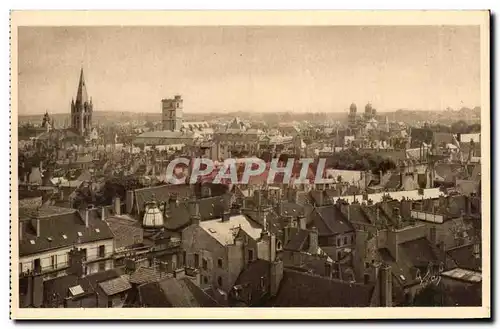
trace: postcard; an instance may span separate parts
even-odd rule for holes
[[[11,319],[322,319],[491,318],[490,195],[490,44],[488,11],[12,11],[11,17]]]

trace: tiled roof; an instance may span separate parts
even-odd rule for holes
[[[138,243],[142,243],[143,237],[143,230],[139,223],[133,225],[112,221],[106,218],[106,221],[115,238],[115,249],[119,250],[120,248],[124,248],[129,247]]]
[[[278,294],[273,300],[271,300],[268,306],[279,307],[370,307],[372,295],[374,288],[372,285],[364,285],[336,280],[301,272],[285,269]]]
[[[130,277],[129,282],[135,284],[139,285],[147,283],[155,282],[159,281],[161,277],[159,272],[155,271],[153,268],[147,267],[139,267],[136,271],[131,274]]]
[[[102,289],[107,296],[112,296],[126,291],[132,288],[130,284],[126,278],[122,276],[106,281],[102,282],[99,283],[100,288]]]
[[[19,243],[19,255],[24,256],[49,250],[73,246],[82,243],[111,239],[114,237],[106,222],[101,220],[96,210],[89,210],[89,224],[87,228],[84,221],[76,210],[69,210],[60,214],[51,214],[47,212],[47,216],[41,217],[39,212],[40,228],[40,236],[37,238],[36,229],[36,218],[32,219],[30,223],[25,223],[24,228],[23,238]]]

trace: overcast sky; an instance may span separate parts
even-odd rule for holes
[[[353,101],[361,110],[369,100],[378,111],[388,111],[403,108],[431,110],[480,106],[480,50],[479,27],[327,27],[96,27],[23,27],[19,29],[19,114],[52,113],[70,112],[70,100],[76,96],[80,67],[83,66],[89,95],[93,98],[95,111],[116,111],[161,112],[161,100],[178,93],[183,95],[185,112],[232,111],[256,111],[261,112],[284,111],[315,112],[319,111],[336,112],[346,111]]]

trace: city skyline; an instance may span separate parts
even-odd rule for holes
[[[23,27],[19,29],[19,115],[69,112],[71,99],[75,97],[80,68],[84,68],[89,94],[95,102],[96,111],[161,113],[161,100],[180,93],[185,100],[185,112],[192,113],[252,111],[259,112],[345,112],[353,101],[361,112],[368,101],[380,112],[393,111],[398,109],[429,110],[480,106],[479,41],[479,27],[469,26],[440,27],[436,26],[416,27],[351,27],[77,27]]]

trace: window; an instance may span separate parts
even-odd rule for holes
[[[100,258],[104,258],[105,256],[105,245],[100,245],[99,248],[99,256]]]
[[[204,270],[207,270],[208,268],[208,261],[206,259],[202,259],[202,266]]]
[[[194,254],[194,266],[195,268],[199,268],[199,256],[198,254]]]
[[[87,259],[87,250],[88,249],[85,248],[81,249],[82,253],[82,255],[83,259],[81,260],[86,261]]]
[[[183,251],[183,263],[185,267],[187,264],[187,255],[186,251]]]
[[[218,260],[218,267],[221,268],[223,267],[223,261],[220,257]]]
[[[344,237],[344,245],[347,245],[348,244],[348,240],[347,237]]]
[[[339,238],[337,238],[336,243],[337,246],[341,246],[341,239]]]
[[[223,281],[222,277],[219,276],[217,279],[218,286],[221,287],[222,287],[223,283]]]
[[[248,252],[248,261],[253,261],[253,249],[249,249]]]
[[[105,271],[106,269],[106,262],[99,262],[99,271]]]
[[[34,271],[38,273],[41,272],[41,262],[39,258],[34,260]]]
[[[365,262],[365,268],[368,269],[370,265],[369,262]]]
[[[54,269],[57,267],[57,257],[56,255],[52,255],[51,258],[51,268]]]
[[[203,282],[204,284],[208,284],[208,277],[207,276],[203,276]]]
[[[337,251],[337,258],[339,261],[342,257],[342,255],[341,251]]]

